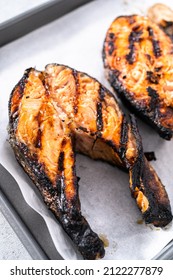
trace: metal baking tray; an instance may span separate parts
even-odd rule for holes
[[[37,7],[32,9],[6,21],[1,24],[0,25],[0,47],[36,29],[68,13],[82,5],[92,1],[93,0],[52,0],[45,4],[40,5]]]
[[[0,209],[7,220],[10,224],[33,259],[46,259],[61,260],[62,258],[55,248],[46,225],[42,217],[37,213],[27,204],[23,198],[20,190],[15,180],[4,167],[0,163]],[[66,14],[93,0],[53,0],[21,14],[0,24],[0,47],[42,26]]]
[[[49,259],[58,260],[62,260],[62,258],[57,251],[53,243],[45,223],[42,217],[37,213],[27,204],[23,198],[20,190],[15,180],[4,167],[0,163],[0,209],[10,224],[29,253],[33,259],[40,259],[45,260]],[[152,259],[161,260],[173,260],[173,240],[160,252]]]
[[[33,259],[55,259],[60,260],[62,258],[57,251],[50,236],[49,232],[42,217],[37,213],[27,204],[23,198],[20,190],[15,180],[4,167],[0,163],[0,209]],[[73,1],[67,0],[56,0],[40,6],[7,21],[0,25],[0,47],[14,40],[47,23],[60,17],[82,5],[93,0],[77,0]],[[173,240],[159,253],[152,259],[169,260],[173,260]]]

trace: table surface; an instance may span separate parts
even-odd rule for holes
[[[18,260],[22,259],[27,260],[32,259],[15,233],[5,218],[1,212],[0,213],[0,259],[7,260],[14,259]]]

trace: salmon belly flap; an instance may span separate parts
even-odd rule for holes
[[[84,73],[75,70],[65,65],[49,64],[42,73],[33,68],[26,70],[22,78],[12,91],[9,103],[9,141],[20,164],[38,188],[45,202],[79,250],[84,259],[93,259],[102,258],[105,254],[103,242],[91,228],[86,219],[82,216],[78,190],[78,183],[75,166],[75,160],[76,152],[80,152],[94,159],[100,159],[128,170],[130,177],[130,188],[132,195],[136,200],[137,204],[141,211],[146,223],[152,223],[157,226],[166,226],[172,219],[170,203],[165,189],[157,175],[144,156],[141,140],[134,116],[128,122],[113,95],[95,79]]]
[[[113,21],[108,29],[104,43],[103,50],[103,59],[107,77],[112,87],[127,106],[156,129],[160,136],[167,140],[171,139],[173,132],[173,64],[172,41],[159,26],[146,17],[135,15],[129,16],[120,16]]]

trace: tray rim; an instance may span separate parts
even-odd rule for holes
[[[38,28],[71,12],[81,6],[95,0],[77,0],[73,1],[67,0],[52,0],[48,2],[41,4],[34,8],[32,8],[12,18],[5,21],[0,24],[0,47],[1,47],[27,34],[32,31],[36,30]]]
[[[16,16],[0,24],[0,47],[4,46],[9,43],[21,37],[38,28],[71,12],[81,6],[96,0],[77,0],[73,1],[67,0],[52,0],[40,5]],[[22,220],[12,204],[3,191],[1,187],[2,185],[0,181],[0,209],[3,214],[29,253],[33,259],[40,259],[44,260],[49,259],[46,254],[33,237],[26,224]],[[173,239],[154,257],[153,256],[152,260],[173,260]],[[55,13],[56,7],[59,7],[59,13]],[[41,16],[42,20],[38,21]],[[8,175],[12,177],[11,174]]]

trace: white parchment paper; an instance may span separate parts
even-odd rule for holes
[[[7,140],[8,108],[8,104],[9,96],[14,86],[22,76],[25,69],[31,67],[35,67],[39,70],[43,70],[45,65],[49,63],[60,63],[68,65],[78,70],[83,71],[98,79],[102,83],[110,89],[104,74],[102,59],[101,55],[104,38],[108,27],[115,17],[121,15],[138,13],[139,14],[145,14],[148,7],[157,2],[153,0],[133,1],[98,0],[90,3],[63,17],[33,32],[28,35],[9,44],[0,49],[0,61],[1,65],[0,76],[0,163],[11,173],[18,183],[19,186],[27,203],[44,218],[56,247],[64,259],[76,259],[81,258],[76,252],[61,228],[44,204],[38,192],[16,161]],[[153,228],[144,224],[140,224],[141,214],[136,205],[135,200],[131,198],[129,189],[128,179],[128,175],[117,168],[105,163],[93,160],[81,155],[77,155],[77,175],[81,177],[80,184],[80,196],[83,214],[89,222],[93,230],[108,240],[109,244],[106,250],[105,259],[151,259],[172,239],[173,233],[173,228],[171,224],[167,229]],[[143,139],[144,151],[154,151],[158,160],[152,163],[166,188],[173,208],[173,141],[166,141],[160,138],[156,132],[139,120],[139,126]],[[173,1],[166,1],[167,5],[173,8]]]

